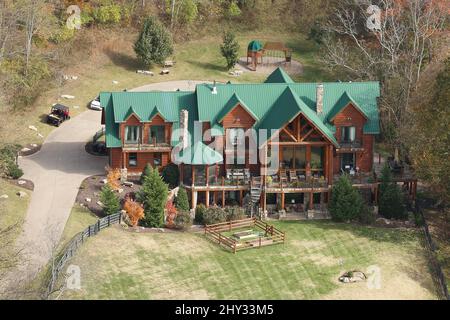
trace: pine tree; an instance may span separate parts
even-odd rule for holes
[[[144,181],[141,190],[137,194],[137,200],[144,205],[144,209],[145,217],[143,220],[143,224],[148,227],[162,227],[164,224],[164,211],[165,205],[167,201],[168,191],[168,187],[163,181],[159,174],[157,169],[152,169],[151,167],[149,175],[144,177]]]
[[[229,31],[224,34],[223,38],[223,42],[220,48],[222,56],[224,56],[226,60],[227,65],[227,69],[229,70],[234,67],[234,66],[238,61],[239,43],[236,41],[235,36],[233,33]]]
[[[120,203],[119,199],[117,195],[112,189],[109,184],[106,184],[102,189],[100,195],[100,200],[103,204],[103,208],[104,212],[108,215],[116,213],[120,210]]]
[[[379,209],[379,213],[386,218],[403,219],[407,217],[407,215],[404,204],[402,192],[401,191],[395,182],[392,181],[392,177],[389,166],[386,163],[382,170],[381,182],[380,186]]]
[[[173,45],[171,36],[168,30],[154,17],[148,17],[145,21],[141,32],[134,46],[135,52],[138,58],[145,66],[150,68],[154,63],[163,64],[166,58],[173,53]]]
[[[150,175],[152,167],[151,167],[149,163],[147,163],[144,168],[144,169],[141,174],[140,179],[140,183],[142,184],[144,183],[144,179],[145,177]]]
[[[179,189],[178,193],[174,200],[174,203],[178,211],[189,211],[190,208],[189,203],[189,202],[186,190],[183,186],[180,186]]]
[[[353,188],[351,183],[349,179],[346,175],[342,175],[339,179],[337,183],[333,185],[330,202],[329,210],[333,219],[337,221],[349,221],[358,218],[361,213],[363,209],[363,201],[361,196],[357,190]]]

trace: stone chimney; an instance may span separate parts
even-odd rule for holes
[[[323,83],[322,85],[321,83],[317,85],[316,90],[316,110],[317,114],[322,114],[323,112],[323,98],[324,90]]]
[[[184,149],[188,147],[188,111],[184,109],[183,108],[180,112],[180,129],[181,131],[180,136],[179,138],[182,145],[182,149]]]

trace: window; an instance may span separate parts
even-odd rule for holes
[[[353,153],[344,153],[342,154],[341,163],[341,169],[348,172],[349,171],[355,167],[355,154]]]
[[[282,149],[281,160],[282,168],[288,169],[293,168],[294,158],[294,150],[292,146],[287,147],[283,146]]]
[[[306,167],[306,147],[297,147],[296,145],[295,150],[295,168],[298,169],[305,169]]]
[[[342,127],[341,141],[344,142],[353,142],[355,139],[355,135],[356,131],[354,126],[348,126],[346,127]]]
[[[160,153],[154,153],[153,156],[153,167],[158,167],[162,165],[162,154]]]
[[[140,127],[138,126],[126,126],[125,129],[125,142],[128,143],[138,143],[140,134]]]
[[[244,129],[240,128],[230,128],[229,130],[228,128],[229,142],[231,145],[235,146],[243,142],[244,140]]]
[[[311,169],[322,169],[323,167],[323,154],[324,156],[323,148],[321,147],[311,147]]]
[[[137,165],[137,153],[129,153],[128,164],[131,167],[136,167]]]
[[[150,144],[158,144],[165,143],[165,126],[161,125],[157,125],[159,126],[151,126],[150,129]]]

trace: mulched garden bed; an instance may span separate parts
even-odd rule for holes
[[[34,183],[30,180],[20,178],[20,179],[15,180],[11,179],[7,179],[7,181],[13,185],[18,186],[25,189],[32,191],[34,190]]]
[[[34,144],[28,144],[21,149],[18,153],[19,156],[28,156],[33,154],[37,152],[41,149],[42,145],[43,144],[36,144],[32,143]]]
[[[87,208],[92,212],[99,217],[103,217],[104,215],[102,207],[97,203],[100,199],[100,193],[102,188],[105,184],[102,182],[106,179],[106,175],[97,175],[86,178],[81,184],[76,199],[76,203]],[[132,192],[136,193],[140,190],[141,186],[139,182],[139,176],[135,177],[131,177],[127,180],[134,183],[133,187],[130,187],[123,185],[120,187],[122,190],[118,195],[121,201],[123,200],[126,194]]]

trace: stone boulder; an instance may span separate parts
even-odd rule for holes
[[[366,275],[363,272],[355,270],[353,271],[349,271],[345,273],[340,277],[339,276],[339,281],[343,282],[344,283],[348,283],[361,282],[366,280],[367,279]]]

